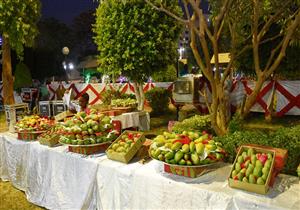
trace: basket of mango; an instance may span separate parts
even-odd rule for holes
[[[180,134],[165,132],[161,135],[154,138],[149,150],[149,153],[152,158],[164,163],[164,171],[172,174],[194,178],[202,175],[216,168],[226,155],[225,151],[222,147],[222,144],[213,140],[211,135],[204,131],[202,133],[194,131],[184,131]]]

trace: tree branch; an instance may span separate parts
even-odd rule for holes
[[[286,49],[293,35],[297,28],[298,27],[300,26],[300,10],[298,10],[298,13],[295,18],[293,22],[291,23],[287,29],[287,32],[283,40],[282,39],[282,44],[281,49],[277,57],[273,63],[268,70],[267,68],[266,70],[266,77],[269,77],[275,70],[277,68],[284,57],[285,55]]]
[[[256,75],[259,76],[261,73],[260,66],[259,49],[258,31],[258,27],[259,11],[259,0],[253,0],[254,7],[253,8],[253,24],[252,29],[253,39],[252,37],[253,50],[254,62]]]
[[[286,11],[286,8],[289,4],[293,2],[293,0],[287,0],[283,6],[273,15],[272,15],[264,25],[260,31],[258,35],[258,41],[260,41],[260,40],[265,34],[274,22],[276,22],[278,19],[282,14],[285,9]]]
[[[144,1],[155,9],[157,10],[165,13],[172,17],[181,23],[187,25],[189,21],[182,18],[169,11],[163,7],[161,6],[159,7],[154,4],[148,0],[146,0]]]

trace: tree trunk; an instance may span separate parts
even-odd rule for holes
[[[242,118],[245,118],[250,112],[250,110],[255,103],[258,95],[259,94],[264,82],[266,80],[264,75],[258,75],[258,79],[256,83],[253,91],[246,99],[246,101],[242,111]]]
[[[11,62],[11,50],[9,42],[9,38],[3,36],[3,47],[2,45],[3,63],[2,77],[3,85],[3,96],[4,104],[6,105],[10,105],[16,103],[14,102],[13,85],[12,67]]]
[[[143,84],[141,83],[133,82],[133,85],[135,89],[135,94],[138,104],[138,109],[139,111],[143,111],[144,109],[144,105],[145,97],[143,89]]]

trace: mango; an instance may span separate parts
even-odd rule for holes
[[[261,178],[265,181],[267,180],[268,174],[263,174]]]
[[[263,177],[260,177],[258,178],[256,183],[260,185],[264,185],[265,183],[265,181],[261,178]]]
[[[238,172],[240,172],[241,168],[241,165],[238,163],[236,163],[235,166],[235,170]]]
[[[171,164],[175,164],[176,163],[174,159],[170,159],[172,160],[169,160],[170,165]]]
[[[174,152],[169,152],[165,154],[165,158],[168,160],[175,158],[174,157]]]
[[[255,154],[252,154],[251,157],[251,162],[254,166],[256,163],[256,161],[257,159]],[[249,151],[249,150],[248,149],[248,151]]]
[[[264,165],[264,167],[272,168],[271,167],[271,163],[272,163],[270,159],[266,160],[266,161]]]
[[[200,164],[200,160],[198,155],[196,153],[192,153],[194,154],[191,154],[191,159],[193,164],[195,165],[199,165]]]
[[[191,166],[192,166],[192,162],[190,160],[186,160],[186,165]]]
[[[252,184],[256,183],[256,182],[255,178],[253,174],[250,174],[249,177],[248,181],[249,179],[249,183],[253,183]]]
[[[256,160],[255,167],[257,167],[262,168],[263,166],[262,162],[260,160]]]
[[[189,149],[192,154],[195,150],[195,143],[193,142],[192,141],[189,145]]]
[[[186,161],[183,159],[182,158],[179,162],[179,165],[186,165]]]
[[[244,159],[242,155],[240,155],[239,157],[238,155],[237,162],[241,164],[242,162],[243,164]]]
[[[167,148],[171,149],[171,148],[173,144],[171,143],[166,143],[164,146]]]
[[[188,154],[184,154],[184,158],[185,160],[189,160],[190,159],[190,155]]]
[[[269,172],[269,168],[268,167],[264,167],[263,169],[262,167],[262,173],[264,174],[268,174]]]
[[[249,156],[252,156],[254,153],[254,149],[253,148],[249,148],[247,152],[248,157]],[[251,160],[251,162],[252,162],[252,161]]]
[[[160,154],[158,157],[159,160],[164,161],[165,158],[163,154]]]
[[[189,145],[188,144],[184,144],[182,147],[182,152],[185,153],[189,153]]]
[[[161,153],[161,150],[157,149],[156,149],[153,156],[155,159],[158,159],[158,157]]]
[[[238,173],[238,176],[237,174],[239,181],[242,181],[243,177],[243,174],[242,173]]]
[[[173,143],[173,144],[171,148],[173,151],[176,151],[182,147],[182,143],[178,142],[177,142]]]
[[[273,158],[272,154],[270,153],[267,154],[268,160],[270,160],[270,162]]]
[[[174,158],[175,162],[177,163],[183,158],[184,154],[182,151],[177,151]]]
[[[231,174],[232,179],[233,178],[238,174],[236,170],[233,170]]]
[[[198,143],[197,145],[196,143],[196,153],[200,155],[204,152],[204,145],[202,143]]]
[[[242,181],[248,183],[249,182],[247,178],[245,177],[243,177]]]
[[[253,171],[253,175],[257,177],[263,176],[262,175],[262,168],[260,167],[255,167]]]

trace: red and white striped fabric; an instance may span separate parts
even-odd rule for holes
[[[276,91],[276,106],[277,116],[290,115],[300,115],[300,82],[299,80],[297,81],[277,81],[275,85]]]

